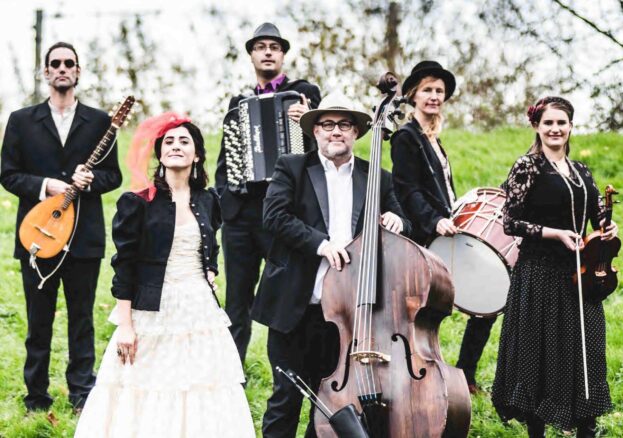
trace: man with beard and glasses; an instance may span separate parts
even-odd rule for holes
[[[251,334],[251,322],[250,311],[253,304],[255,288],[258,281],[262,259],[266,259],[271,243],[271,235],[262,227],[262,203],[266,192],[267,182],[247,183],[248,193],[242,194],[235,191],[227,181],[227,171],[224,141],[222,141],[215,177],[215,184],[221,198],[222,218],[222,243],[224,255],[226,280],[226,302],[225,307],[232,324],[230,329],[236,343],[243,365]],[[271,23],[264,23],[256,29],[251,39],[246,42],[245,47],[255,71],[257,85],[253,88],[231,98],[225,120],[236,111],[241,100],[254,95],[295,90],[303,95],[303,102],[291,106],[287,114],[293,121],[298,122],[304,113],[317,107],[320,100],[320,92],[318,87],[304,80],[290,80],[283,71],[284,58],[290,47],[289,42],[282,38],[277,27]],[[311,138],[305,138],[305,152],[314,149],[315,145]]]
[[[49,86],[49,97],[45,102],[13,112],[9,117],[2,144],[0,182],[4,188],[19,197],[14,257],[20,260],[28,325],[24,378],[28,392],[24,399],[27,410],[47,410],[54,401],[48,392],[51,342],[59,285],[62,281],[67,307],[69,358],[66,373],[70,401],[77,412],[81,409],[95,381],[93,370],[95,361],[93,315],[93,306],[101,259],[104,255],[105,243],[105,229],[101,195],[120,186],[122,177],[118,164],[116,146],[90,171],[83,166],[111,124],[107,113],[80,103],[74,95],[81,71],[77,53],[71,44],[59,42],[50,47],[45,56],[44,76]],[[65,192],[74,183],[82,189],[75,233],[67,256],[56,272],[38,289],[41,280],[37,272],[29,263],[29,253],[20,243],[17,232],[24,217],[39,201]],[[42,259],[37,262],[43,276],[48,275],[59,265],[60,255],[50,259]]]

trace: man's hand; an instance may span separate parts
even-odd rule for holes
[[[381,215],[381,223],[384,227],[390,231],[398,234],[403,231],[403,223],[400,217],[392,212],[388,211]]]
[[[298,123],[303,114],[310,110],[309,109],[308,101],[305,95],[301,94],[303,103],[297,103],[290,106],[288,110],[288,116],[294,121]]]
[[[77,166],[74,175],[73,173],[72,179],[81,190],[85,190],[92,182],[94,178],[94,174],[83,165],[82,164]]]
[[[49,178],[46,183],[46,196],[55,196],[59,194],[64,194],[70,185],[63,181],[57,179]]]
[[[326,257],[330,264],[331,268],[338,269],[336,270],[341,271],[343,266],[342,259],[344,263],[350,263],[350,259],[347,252],[343,246],[336,245],[329,242],[322,249],[320,253],[321,256]]]

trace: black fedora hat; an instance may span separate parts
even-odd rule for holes
[[[245,47],[248,53],[250,54],[253,48],[253,44],[258,40],[263,39],[269,39],[277,41],[282,47],[284,53],[287,53],[290,47],[290,45],[288,41],[282,38],[278,29],[274,24],[266,22],[258,26],[254,33],[252,38],[245,43]]]
[[[431,76],[441,79],[445,85],[445,100],[448,100],[453,94],[456,87],[456,83],[454,75],[450,71],[446,70],[436,61],[421,61],[413,68],[409,76],[404,81],[402,85],[402,94],[405,95],[424,77]]]

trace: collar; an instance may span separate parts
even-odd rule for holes
[[[52,113],[52,114],[57,115],[63,117],[67,117],[67,116],[75,113],[78,104],[78,100],[76,99],[75,99],[73,104],[69,107],[67,108],[63,114],[61,114],[59,110],[52,104],[50,99],[48,99],[47,102],[49,106]]]
[[[260,85],[261,84],[257,84],[255,90],[257,94],[262,94],[276,92],[278,88],[282,85],[285,80],[286,76],[284,73],[282,73],[268,83],[266,85],[263,89]]]
[[[318,155],[322,166],[325,172],[332,170],[338,170],[333,162],[327,158],[318,150]],[[349,161],[341,166],[339,168],[346,166],[348,173],[352,175],[353,170],[354,166],[354,154],[352,154]]]

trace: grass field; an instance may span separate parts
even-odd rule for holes
[[[68,401],[64,373],[67,361],[66,310],[63,298],[59,298],[52,349],[50,393],[56,398],[52,410],[58,419],[58,424],[51,425],[44,413],[27,416],[21,400],[26,391],[21,377],[25,354],[24,341],[27,328],[24,302],[18,263],[12,258],[15,214],[17,207],[17,198],[0,188],[0,426],[0,437],[72,437],[76,421]],[[503,181],[515,159],[527,150],[533,135],[530,130],[507,128],[485,133],[474,133],[463,131],[445,131],[441,137],[452,161],[457,191],[459,195],[474,187],[497,186]],[[623,437],[623,301],[620,282],[618,291],[605,302],[607,322],[608,358],[608,379],[615,407],[614,411],[599,420],[600,436]],[[525,428],[516,421],[504,426],[492,407],[489,394],[495,371],[498,341],[501,324],[501,318],[495,325],[479,367],[478,380],[486,391],[472,398],[472,420],[470,437],[509,437],[526,436]],[[572,158],[586,162],[592,170],[601,189],[607,182],[623,189],[623,136],[614,134],[575,136],[572,142]],[[266,329],[256,324],[245,369],[248,377],[247,393],[256,427],[259,432],[266,401],[271,389],[271,376],[266,354]],[[110,225],[115,209],[115,201],[127,186],[126,179],[122,188],[106,195],[104,199],[108,238],[107,257],[103,260],[95,307],[96,343],[98,362],[114,328],[106,319],[114,304],[110,291],[112,271],[109,262],[114,250],[110,237]],[[440,341],[446,363],[455,364],[467,317],[455,311],[452,316],[445,319],[440,330]],[[209,175],[213,175],[218,151],[218,138],[210,135],[207,139]],[[364,137],[356,147],[357,155],[368,158],[368,138]],[[128,135],[123,135],[120,140],[121,157],[128,143]],[[384,155],[383,165],[389,169],[391,165],[387,144]],[[615,221],[622,223],[623,208],[615,208]],[[561,432],[549,428],[548,436],[564,436]],[[222,296],[224,289],[223,277],[218,278]],[[615,262],[619,267],[623,266],[620,259]],[[299,430],[301,436],[304,429],[302,425]]]

